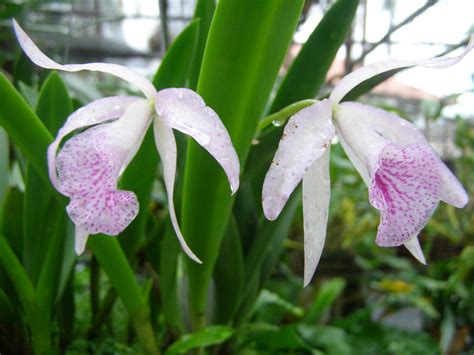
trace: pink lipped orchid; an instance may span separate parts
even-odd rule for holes
[[[325,241],[330,197],[329,157],[331,141],[336,134],[347,155],[369,188],[369,203],[381,213],[376,240],[378,246],[387,247],[404,245],[416,259],[425,264],[425,259],[417,237],[432,215],[440,200],[461,209],[468,203],[468,197],[464,189],[457,179],[434,152],[424,137],[413,124],[395,115],[368,105],[352,102],[339,103],[354,87],[373,76],[395,69],[420,65],[433,68],[443,68],[456,64],[473,48],[473,38],[461,55],[452,58],[444,57],[420,61],[388,60],[364,66],[349,74],[339,81],[328,98],[303,109],[290,118],[285,128],[274,158],[265,178],[262,193],[262,203],[266,219],[273,220],[278,217],[289,197],[301,180],[303,181],[304,249],[304,286],[310,282],[318,264]]]
[[[94,101],[71,114],[48,149],[48,164],[50,179],[55,188],[71,200],[66,210],[76,227],[75,242],[76,253],[80,254],[84,251],[88,235],[102,233],[115,236],[122,232],[137,216],[139,208],[138,200],[132,191],[117,190],[117,181],[137,152],[152,121],[157,151],[162,160],[164,180],[168,197],[170,218],[181,246],[188,256],[196,262],[201,262],[187,245],[178,225],[173,202],[173,195],[177,155],[176,141],[172,129],[180,131],[192,137],[215,158],[225,171],[233,193],[238,189],[240,167],[238,158],[227,130],[216,113],[204,103],[203,99],[191,89],[173,88],[156,91],[151,82],[131,69],[117,64],[95,63],[61,65],[46,56],[33,42],[17,23],[12,21],[20,45],[31,60],[40,67],[71,72],[86,70],[104,72],[118,77],[137,87],[146,98],[123,96],[108,97]],[[62,141],[73,133],[77,133],[70,138],[61,146]]]

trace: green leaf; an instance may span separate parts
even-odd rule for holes
[[[168,87],[171,85],[184,86],[190,75],[192,67],[193,59],[196,53],[199,39],[201,21],[197,19],[192,21],[191,21],[175,40],[163,59],[163,60],[152,81],[156,89],[159,90]]]
[[[172,330],[182,331],[184,327],[182,321],[182,308],[180,302],[181,295],[178,291],[178,275],[180,250],[181,248],[178,242],[174,231],[168,218],[161,246],[160,255],[160,266],[159,270],[160,278],[160,287],[162,294],[162,303],[164,316],[167,323]]]
[[[334,59],[339,48],[344,42],[350,28],[358,6],[359,0],[336,0],[331,6],[303,46],[301,50],[289,69],[277,92],[275,99],[272,105],[271,112],[275,112],[293,103],[301,100],[314,98],[325,81],[326,75]]]
[[[292,37],[303,4],[302,0],[263,0],[259,1],[247,0],[236,1],[223,0],[218,2],[205,50],[198,87],[198,91],[208,105],[216,111],[229,132],[242,164],[245,162],[259,120],[265,107],[279,69]],[[204,261],[200,266],[187,259],[190,293],[189,298],[197,323],[203,323],[204,311],[207,300],[207,292],[221,242],[227,226],[233,201],[227,181],[222,170],[203,148],[191,141],[188,146],[188,154],[186,164],[182,211],[182,223],[183,233],[193,251]]]
[[[337,52],[347,35],[357,8],[358,0],[337,0],[326,13],[298,54],[281,84],[271,107],[270,113],[276,112],[298,101],[315,97],[324,81],[328,70],[335,57]],[[284,128],[284,124],[267,132],[259,138],[260,143],[253,147],[246,166],[246,176],[255,175],[255,186],[262,186],[264,177],[276,150]]]
[[[0,95],[2,98],[2,105],[0,105],[0,125],[3,126],[15,144],[26,156],[45,182],[49,182],[46,161],[46,151],[48,146],[52,141],[52,136],[29,106],[4,75],[0,72]]]
[[[302,324],[297,327],[297,331],[300,337],[307,343],[315,347],[325,349],[324,353],[330,355],[350,355],[354,353],[351,348],[348,336],[344,330],[336,327],[328,326],[313,326]]]
[[[268,354],[314,354],[313,349],[304,342],[297,333],[297,328],[293,325],[283,326],[279,327],[272,324],[262,323],[250,323],[249,325],[242,327],[239,336],[240,339],[244,345],[248,344],[252,344],[257,353]]]
[[[325,311],[332,305],[335,300],[341,293],[345,286],[345,280],[340,278],[336,278],[331,280],[327,281],[322,284],[320,289],[305,318],[304,317],[304,321],[308,323],[316,323],[320,321]]]
[[[239,232],[234,218],[232,218],[222,242],[219,255],[214,272],[215,290],[215,317],[214,321],[221,324],[225,324],[231,321],[239,303],[243,287],[244,279],[244,263],[242,249]]]
[[[277,294],[268,290],[264,289],[260,294],[258,299],[255,305],[255,309],[259,309],[269,304],[274,305],[295,316],[301,318],[304,314],[304,310],[300,307],[294,305],[281,297]]]
[[[68,90],[63,81],[57,72],[52,71],[44,82],[40,91],[36,108],[36,113],[53,136],[55,136],[60,127],[62,126],[68,116],[72,113],[73,109]]]
[[[23,192],[16,187],[11,187],[8,191],[5,200],[2,218],[3,222],[1,226],[0,231],[8,241],[9,244],[15,252],[18,257],[22,257],[23,247],[23,204],[24,196]]]
[[[266,221],[263,222],[250,247],[246,257],[245,264],[246,277],[244,283],[246,286],[244,290],[237,319],[238,323],[245,321],[252,309],[258,295],[258,291],[263,287],[268,276],[281,251],[281,246],[289,231],[296,209],[300,203],[301,195],[301,190],[297,189],[293,194],[288,201],[282,212],[277,220],[272,222]],[[262,265],[269,257],[273,263],[268,263],[268,270],[263,270]]]
[[[97,235],[89,239],[88,245],[92,248],[102,267],[106,273],[111,283],[116,290],[131,318],[138,337],[146,353],[158,353],[155,337],[151,326],[148,307],[144,297],[128,261],[117,240],[113,237],[101,235]]]
[[[9,276],[15,288],[16,292],[27,318],[30,327],[33,347],[34,352],[40,354],[46,354],[50,352],[51,341],[50,336],[50,328],[49,313],[45,319],[45,314],[41,312],[41,306],[37,302],[35,289],[25,270],[22,266],[18,259],[5,238],[0,234],[0,260]]]
[[[177,341],[170,346],[165,353],[167,355],[185,353],[193,349],[201,347],[219,344],[231,337],[233,333],[233,329],[229,327],[225,326],[212,326],[199,331],[184,335]]]
[[[59,235],[63,233],[66,219],[62,206],[55,200],[52,192],[48,187],[52,185],[49,181],[45,182],[38,173],[28,162],[26,171],[25,186],[24,227],[23,263],[33,282],[36,286],[43,265],[46,261],[46,257],[55,243],[54,240],[59,238]],[[72,104],[67,89],[59,75],[53,71],[46,79],[39,94],[36,112],[53,137],[72,112]],[[48,260],[47,263],[54,265],[53,270],[60,270],[60,255],[64,250],[58,246],[56,255],[49,253],[49,257],[57,260]],[[44,285],[46,290],[53,292],[55,288],[53,284]],[[48,279],[52,282],[54,281],[49,274]]]
[[[3,202],[8,189],[9,177],[9,144],[8,137],[4,129],[0,128],[0,215],[2,214]],[[1,216],[0,218],[0,225],[1,223]]]
[[[8,324],[14,323],[17,319],[17,315],[15,314],[13,306],[5,292],[1,289],[0,290],[0,327],[4,327]]]
[[[199,19],[201,25],[199,31],[199,36],[197,44],[196,53],[194,60],[190,77],[190,82],[189,87],[194,90],[195,90],[197,86],[204,52],[209,30],[210,28],[216,5],[215,4],[215,0],[198,0],[195,8],[194,19]]]
[[[443,353],[447,353],[450,348],[452,342],[454,338],[456,331],[456,320],[451,310],[448,306],[444,312],[444,316],[442,320],[440,329],[441,333],[440,342],[440,347]]]

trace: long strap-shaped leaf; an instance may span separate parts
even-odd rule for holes
[[[0,123],[12,138],[13,142],[20,148],[48,185],[50,186],[46,166],[46,148],[53,140],[51,135],[39,119],[3,74],[0,74],[0,94],[3,99],[0,109]],[[148,307],[141,293],[140,288],[133,274],[132,270],[115,238],[102,237],[103,239],[91,243],[91,247],[110,279],[112,284],[117,290],[132,319],[140,341],[146,352],[151,353],[159,353],[155,340],[149,318]],[[63,203],[65,198],[59,197]]]
[[[245,162],[258,122],[266,104],[272,87],[294,31],[303,4],[303,0],[220,0],[217,5],[206,46],[198,86],[198,91],[208,105],[218,113],[229,132],[241,162]],[[207,292],[220,244],[228,223],[232,202],[229,186],[222,171],[203,149],[191,141],[188,147],[183,197],[182,220],[183,234],[192,248],[203,262],[203,266],[188,262],[190,302],[198,326],[203,323],[205,306],[207,301]]]

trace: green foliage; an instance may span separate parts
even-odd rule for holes
[[[176,132],[179,159],[174,199],[185,238],[204,263],[198,266],[183,255],[168,217],[159,161],[151,129],[119,183],[119,188],[134,191],[140,203],[140,214],[117,239],[103,235],[91,236],[88,245],[90,252],[79,258],[74,254],[74,227],[64,211],[68,200],[52,188],[47,172],[46,149],[70,113],[92,99],[124,91],[120,84],[91,86],[46,70],[36,76],[36,69],[24,54],[17,55],[6,46],[0,50],[0,97],[0,340],[0,353],[133,354],[137,353],[290,354],[427,354],[463,352],[473,345],[469,335],[474,327],[474,228],[473,203],[460,212],[442,204],[420,236],[430,266],[425,268],[415,263],[401,250],[376,247],[373,242],[379,215],[368,203],[366,187],[338,144],[332,148],[331,167],[332,192],[326,245],[314,282],[302,290],[301,269],[302,262],[301,191],[297,188],[276,222],[264,220],[260,198],[262,183],[287,119],[300,109],[314,103],[336,53],[345,40],[358,6],[357,0],[335,0],[283,77],[277,77],[302,11],[303,0],[213,0],[197,0],[193,20],[178,35],[164,57],[152,80],[156,90],[171,87],[194,88],[217,113],[230,133],[241,163],[241,186],[235,197],[231,196],[223,171],[198,144]],[[461,157],[450,164],[472,197],[474,173],[474,128],[467,120],[457,119],[456,142]],[[0,4],[0,18],[8,19],[43,4]],[[390,72],[362,83],[344,98],[353,100],[396,72]],[[426,120],[439,120],[444,104],[424,103]],[[11,35],[0,31],[0,38],[11,44]],[[406,327],[406,310],[413,318]],[[402,109],[386,108],[403,116]]]

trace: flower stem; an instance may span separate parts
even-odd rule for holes
[[[314,104],[318,102],[318,100],[310,99],[299,101],[289,105],[277,112],[263,118],[259,123],[257,128],[257,132],[260,132],[267,127],[278,122],[279,126],[284,124],[288,118],[297,112],[306,107]]]

